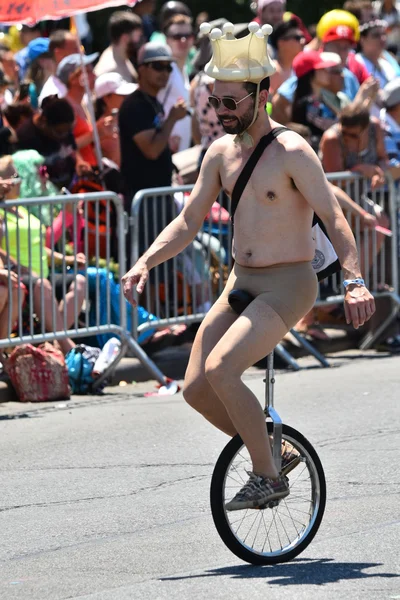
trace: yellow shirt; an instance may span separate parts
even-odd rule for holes
[[[0,210],[0,214],[3,221],[7,220],[7,230],[3,222],[3,236],[1,246],[7,252],[6,233],[8,238],[8,249],[11,257],[19,261],[20,265],[29,268],[38,275],[47,278],[49,272],[46,248],[45,250],[46,229],[44,225],[42,227],[42,240],[40,237],[40,221],[24,207],[18,207],[18,214],[13,212]],[[19,258],[17,251],[17,239],[19,242]],[[29,257],[32,263],[29,266]],[[41,264],[43,269],[41,274]]]

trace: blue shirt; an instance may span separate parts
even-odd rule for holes
[[[344,80],[344,84],[343,91],[350,100],[354,100],[359,88],[359,83],[355,75],[348,69],[344,67],[343,72]],[[294,75],[284,82],[279,88],[277,92],[291,103],[293,103],[295,93],[297,85],[297,77]]]

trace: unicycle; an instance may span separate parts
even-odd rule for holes
[[[311,542],[318,530],[324,513],[326,501],[326,484],[322,464],[316,452],[308,440],[298,431],[283,423],[274,407],[273,388],[275,381],[273,362],[273,352],[267,358],[265,405],[266,425],[272,446],[274,460],[278,469],[289,478],[290,495],[280,500],[273,501],[259,509],[246,509],[230,512],[225,509],[225,504],[238,492],[248,479],[247,472],[253,470],[249,453],[238,434],[228,443],[217,460],[212,476],[210,494],[211,510],[215,526],[223,542],[235,555],[246,562],[258,565],[266,565],[289,561],[301,553]],[[234,290],[231,294],[230,302],[235,311],[240,314],[253,298],[240,290]]]

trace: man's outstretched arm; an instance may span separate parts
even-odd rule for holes
[[[150,269],[155,267],[178,254],[193,241],[212,205],[215,201],[221,188],[220,175],[221,150],[219,140],[210,147],[204,158],[198,179],[190,196],[179,215],[163,230],[149,248],[137,262],[122,278],[123,291],[127,300],[135,305],[133,294],[135,285],[139,294],[143,292],[144,286],[148,278]]]
[[[362,277],[359,265],[356,244],[352,231],[331,188],[328,183],[319,160],[315,153],[305,142],[295,140],[287,146],[285,162],[285,171],[294,181],[297,188],[323,222],[341,263],[345,279],[352,280]],[[345,293],[345,306],[346,320],[356,328],[363,325],[372,315],[375,311],[374,299],[366,287],[358,284],[352,284],[347,287]]]

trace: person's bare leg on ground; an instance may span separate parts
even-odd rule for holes
[[[287,332],[288,328],[276,312],[259,297],[254,300],[220,340],[206,361],[205,370],[207,378],[216,393],[225,406],[228,414],[241,437],[249,452],[252,460],[254,473],[261,476],[276,479],[279,475],[274,462],[265,424],[265,416],[262,408],[256,397],[241,380],[242,373],[249,367],[271,352]]]
[[[64,323],[64,309],[66,313],[66,323],[68,328],[75,324],[75,296],[77,296],[77,306],[78,316],[84,301],[86,293],[86,278],[82,275],[78,274],[76,277],[76,281],[71,284],[65,296],[65,303],[62,299],[59,304],[59,311]]]
[[[207,358],[220,339],[237,319],[237,315],[232,311],[221,309],[217,302],[208,312],[201,325],[194,341],[186,373],[183,394],[186,402],[205,417],[213,425],[228,435],[232,437],[237,433],[224,405],[218,397],[206,377],[205,370],[205,363]]]
[[[11,305],[11,325],[12,328],[18,319],[19,315],[18,292],[18,287],[12,285],[11,294],[11,304],[8,301],[8,287],[4,288],[1,286],[0,288],[0,292],[4,289],[6,290],[6,299],[5,305],[0,302],[0,339],[3,339],[9,336],[8,327],[8,314]],[[25,296],[25,292],[22,288],[20,291],[20,302],[22,306]]]
[[[42,295],[43,293],[44,313],[44,324],[46,331],[64,331],[64,324],[59,309],[58,304],[53,294],[52,286],[50,281],[46,279],[41,280],[39,279],[36,283],[33,290],[33,299],[34,309],[40,320],[42,315],[41,302]],[[67,354],[71,349],[75,347],[75,343],[69,338],[59,339],[58,342],[63,353]],[[53,309],[54,303],[56,304],[55,317],[55,323],[53,320]]]

